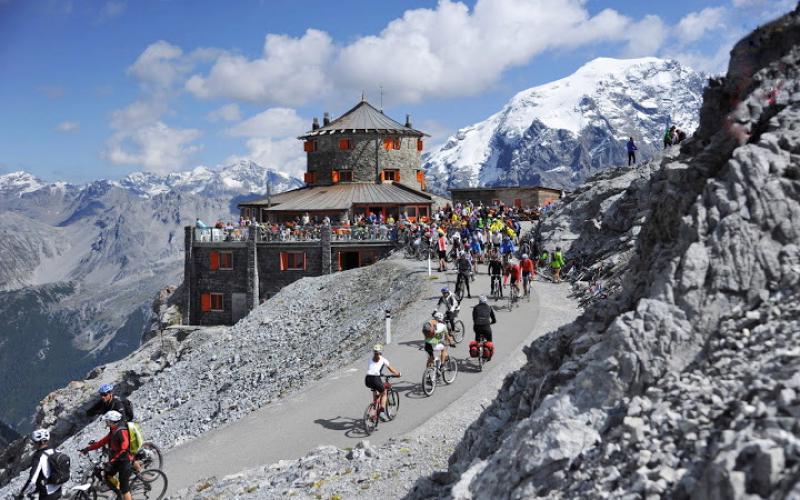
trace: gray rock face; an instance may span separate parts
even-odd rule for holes
[[[614,298],[593,305],[578,321],[530,345],[527,365],[508,379],[496,400],[470,428],[451,458],[452,483],[438,488],[426,483],[410,497],[499,498],[731,498],[781,498],[797,487],[796,444],[800,435],[794,384],[800,350],[797,299],[800,289],[800,172],[797,167],[800,138],[800,15],[792,13],[750,35],[734,47],[728,77],[713,82],[705,93],[700,129],[694,138],[646,169],[604,174],[591,185],[573,194],[573,202],[586,197],[580,207],[566,208],[542,223],[543,235],[577,237],[570,245],[570,253],[615,254],[622,278],[622,291]],[[583,220],[576,214],[593,215]]]

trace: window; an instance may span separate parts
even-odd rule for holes
[[[400,179],[399,170],[393,169],[386,169],[388,170],[383,170],[382,175],[382,180],[387,181],[394,181],[399,182]]]
[[[492,205],[497,206],[499,206],[501,203],[502,202],[498,199],[492,199]]]
[[[304,252],[280,252],[280,271],[295,270],[306,270],[306,256]]]
[[[309,140],[304,142],[304,151],[306,152],[310,152],[317,151],[318,148],[317,141],[311,140]]]
[[[420,186],[420,189],[424,191],[426,188],[425,176],[425,172],[422,170],[417,170],[416,175],[416,179]]]
[[[219,269],[224,270],[233,270],[233,252],[220,252],[219,257]]]
[[[423,151],[424,145],[423,141],[422,139],[418,139],[417,142],[417,150],[419,151]]]
[[[342,150],[348,150],[352,149],[352,144],[350,139],[340,139],[339,142],[339,149]]]
[[[201,296],[201,312],[218,311],[224,311],[223,297],[223,293],[202,293]]]
[[[384,148],[387,150],[393,149],[398,151],[401,147],[401,139],[399,138],[384,138]]]
[[[340,176],[339,171],[335,170],[334,169],[331,173],[331,177],[332,183],[336,184],[337,183],[339,182]]]
[[[339,173],[339,181],[342,182],[352,182],[352,170],[341,170],[337,173]]]
[[[315,181],[315,174],[312,172],[306,172],[304,175],[304,182],[307,184],[313,184]]]

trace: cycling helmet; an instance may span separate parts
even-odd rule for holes
[[[529,257],[529,256],[527,253],[522,255],[522,259],[528,259]]]
[[[50,437],[50,432],[46,429],[38,429],[32,432],[31,437],[32,441],[38,443],[46,441],[49,441]]]
[[[103,415],[102,420],[106,422],[118,422],[122,420],[122,414],[119,412],[114,410],[110,410],[112,411],[109,411]]]
[[[433,315],[434,318],[438,321],[442,321],[444,318],[444,314],[440,311],[435,311]]]
[[[383,345],[379,343],[373,346],[373,352],[377,352],[381,353],[383,350]]]
[[[114,387],[112,384],[104,384],[99,387],[98,392],[100,395],[104,395],[112,392]]]
[[[485,295],[481,295],[479,298],[479,303],[485,304],[488,303],[488,300],[486,296]]]
[[[444,287],[441,289],[441,293],[449,293],[449,289],[448,287]]]

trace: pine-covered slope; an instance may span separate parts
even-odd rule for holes
[[[661,147],[665,127],[671,123],[690,133],[697,128],[705,77],[675,61],[650,58],[624,60],[601,58],[591,61],[566,78],[517,93],[498,113],[483,121],[460,130],[438,149],[427,155],[424,165],[432,187],[441,192],[452,187],[470,187],[492,185],[542,185],[572,189],[597,171],[626,161],[626,142],[631,135],[637,144],[640,158],[648,158]]]

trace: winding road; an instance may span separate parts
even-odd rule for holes
[[[235,422],[209,432],[168,452],[165,466],[171,494],[210,476],[220,477],[284,459],[298,459],[319,445],[334,445],[342,448],[352,446],[365,437],[360,420],[371,396],[363,383],[368,354],[356,362],[338,370],[284,399],[273,403]],[[508,300],[495,303],[498,323],[493,327],[496,355],[481,373],[477,369],[477,364],[469,358],[467,345],[472,338],[471,309],[480,293],[488,294],[489,282],[485,266],[480,266],[480,273],[472,284],[472,299],[465,298],[461,305],[461,316],[467,331],[464,341],[449,352],[459,360],[459,376],[451,386],[439,385],[430,398],[422,393],[420,383],[427,356],[422,349],[421,325],[435,307],[441,286],[453,286],[456,275],[453,270],[427,277],[427,263],[404,261],[428,286],[423,298],[394,319],[392,344],[386,346],[384,355],[404,375],[394,383],[401,396],[399,415],[394,421],[382,423],[369,439],[374,445],[411,432],[457,399],[494,370],[502,370],[504,362],[531,337],[537,337],[573,320],[577,314],[576,305],[566,298],[568,286],[535,281],[531,301],[522,300],[511,312],[505,309]]]

